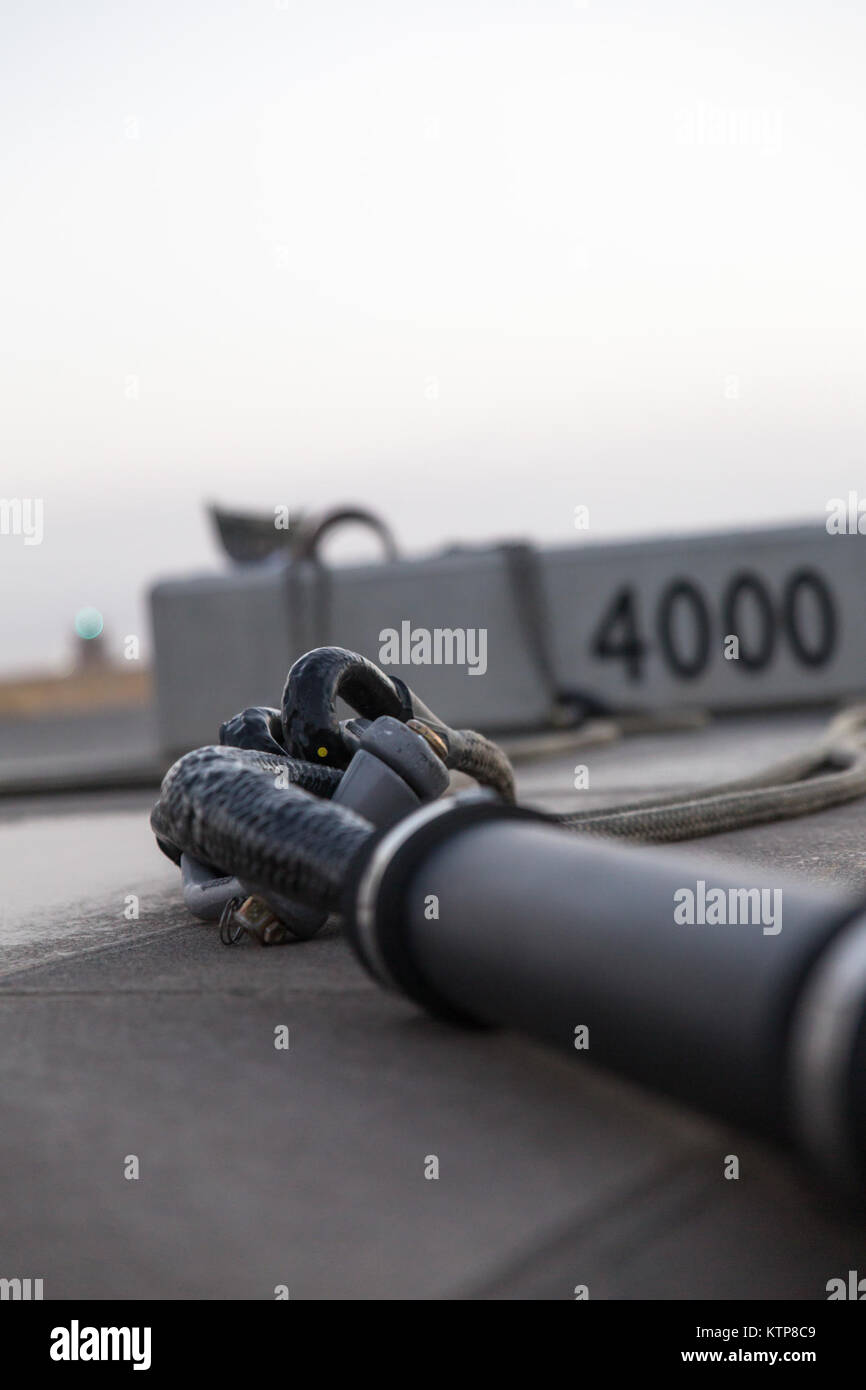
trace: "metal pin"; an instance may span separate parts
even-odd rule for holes
[[[220,934],[224,944],[237,944],[244,932],[250,934],[262,945],[280,944],[286,939],[287,929],[265,900],[255,895],[251,895],[238,907],[239,899],[234,899],[228,904],[221,920]]]
[[[236,911],[241,901],[237,896],[228,900],[223,908],[220,919],[220,940],[225,946],[237,945],[245,933],[246,927],[243,923],[237,924],[235,920]]]

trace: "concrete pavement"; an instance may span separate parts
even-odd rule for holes
[[[811,1185],[785,1156],[585,1065],[575,1066],[514,1035],[455,1031],[376,988],[332,927],[314,941],[264,951],[248,942],[230,951],[184,912],[175,869],[155,851],[147,824],[150,795],[118,792],[100,797],[6,801],[0,820],[0,863],[6,905],[0,915],[0,1042],[4,1071],[0,1155],[4,1215],[0,1228],[0,1276],[43,1278],[46,1298],[271,1298],[282,1284],[293,1298],[570,1298],[585,1283],[592,1298],[825,1298],[826,1280],[863,1265],[864,1220]],[[725,776],[814,738],[816,719],[791,717],[777,725],[742,720],[706,731],[650,737],[521,766],[522,793],[550,805],[574,804],[573,765],[588,762],[598,800],[695,777]],[[705,846],[866,890],[865,808],[854,805],[807,820],[716,837]],[[723,1180],[723,1157],[740,1154],[741,1180]],[[139,920],[122,915],[131,894],[139,899]],[[430,1155],[439,1158],[439,1181],[424,1178]],[[289,1029],[289,1050],[273,1046],[279,1027]],[[140,1177],[124,1177],[135,1157]]]

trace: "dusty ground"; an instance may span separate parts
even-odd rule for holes
[[[790,1161],[737,1134],[584,1066],[578,1069],[514,1035],[458,1033],[372,985],[333,928],[312,942],[264,951],[249,944],[227,951],[210,928],[190,921],[181,904],[176,870],[155,851],[146,821],[151,794],[131,792],[0,799],[0,1039],[4,1078],[0,1122],[0,1277],[44,1278],[46,1298],[264,1298],[286,1284],[292,1298],[572,1297],[575,1284],[588,1284],[591,1298],[824,1298],[827,1279],[864,1266],[864,1222],[810,1186]],[[573,766],[586,762],[599,800],[654,786],[730,775],[812,739],[816,719],[725,723],[705,732],[650,737],[520,766],[523,797],[558,808],[574,803]],[[704,845],[866,891],[866,808],[853,806],[802,821],[717,837]],[[32,750],[7,730],[0,741],[6,774]],[[35,742],[48,766],[63,753],[62,730]],[[739,1183],[722,1179],[722,1157],[734,1151],[742,1158]],[[425,1157],[439,1156],[440,1180],[424,1180]],[[274,1029],[290,1029],[290,1050],[274,1050]],[[139,920],[123,917],[131,894],[139,900]],[[141,1176],[127,1181],[123,1169],[134,1154]],[[133,754],[147,757],[142,731]]]

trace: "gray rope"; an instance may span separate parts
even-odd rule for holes
[[[783,760],[750,776],[705,788],[698,794],[687,798],[679,791],[650,800],[635,801],[604,810],[569,813],[555,818],[565,827],[583,833],[657,842],[671,842],[819,812],[866,795],[866,705],[852,706],[830,722],[818,743],[811,749]]]

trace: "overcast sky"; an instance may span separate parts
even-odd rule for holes
[[[0,22],[0,290],[0,498],[42,498],[44,543],[0,534],[0,669],[55,666],[67,653],[76,609],[97,606],[114,636],[148,632],[143,590],[152,578],[221,564],[202,513],[204,498],[272,510],[356,500],[383,511],[408,548],[526,533],[544,541],[574,541],[574,506],[589,506],[592,537],[823,517],[828,498],[866,485],[862,463],[866,401],[865,9],[851,0],[729,0],[725,3],[461,0],[94,3],[7,4]]]

